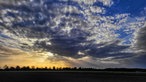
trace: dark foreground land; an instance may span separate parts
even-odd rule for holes
[[[72,72],[68,71],[51,71],[47,72],[43,71],[31,71],[33,72],[29,71],[3,71],[1,72],[0,73],[0,82],[146,82],[146,73],[140,72],[103,72],[91,71],[87,72],[89,71],[84,72],[80,71],[76,71]]]

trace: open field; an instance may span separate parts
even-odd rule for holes
[[[76,71],[72,72],[68,71],[52,71],[48,72],[44,71],[31,71],[33,72],[27,71],[2,71],[4,72],[0,72],[0,82],[146,82],[146,73],[134,72],[136,73],[128,72],[123,72],[125,73],[119,72],[99,72],[93,71],[87,72],[89,71],[84,72]]]

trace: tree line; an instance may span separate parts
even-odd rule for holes
[[[56,66],[50,67],[42,67],[28,66],[21,66],[23,67],[17,66],[8,66],[7,65],[3,66],[1,69],[0,67],[0,71],[113,71],[128,72],[146,72],[146,69],[138,68],[109,68],[101,69],[93,68],[89,68],[75,67],[54,67]]]

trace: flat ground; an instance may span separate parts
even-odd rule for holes
[[[7,71],[3,72],[0,72],[0,82],[146,82],[146,73],[142,73],[138,72],[134,73],[124,72],[125,73],[119,72],[94,72],[96,71],[90,72],[82,72],[76,71],[78,72],[62,71],[63,72],[58,71],[52,72],[54,71],[46,72],[40,71],[42,72],[36,71],[32,72],[28,71],[30,72],[24,71],[19,72],[13,71],[14,72],[10,71],[5,72]]]

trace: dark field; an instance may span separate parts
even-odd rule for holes
[[[63,71],[59,72],[60,71],[42,72],[23,72],[25,71],[21,72],[9,72],[11,71],[7,72],[6,71],[4,72],[0,72],[0,82],[146,82],[146,73],[134,72],[136,73],[124,72],[125,73],[117,72],[95,72],[97,71],[90,72],[92,71],[88,72],[78,72],[80,71],[74,72],[68,72]]]

